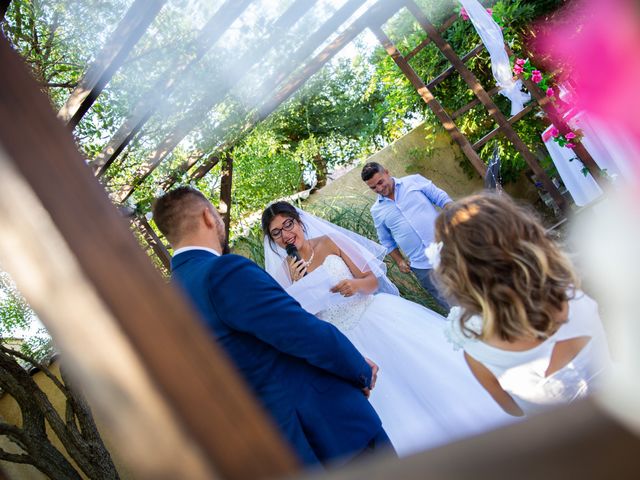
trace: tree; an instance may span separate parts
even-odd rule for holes
[[[110,455],[103,442],[96,426],[89,406],[81,393],[69,379],[62,366],[60,379],[45,365],[45,360],[51,356],[52,346],[48,336],[35,342],[27,342],[22,345],[22,352],[10,348],[2,342],[6,336],[28,327],[35,317],[34,313],[15,287],[6,273],[0,271],[0,331],[4,338],[0,338],[0,387],[4,393],[11,396],[19,405],[22,421],[20,426],[0,421],[0,434],[5,436],[23,452],[11,453],[0,449],[0,460],[32,465],[50,478],[75,480],[82,478],[78,470],[91,479],[118,479],[119,477]],[[35,368],[43,372],[65,398],[64,417],[58,413],[45,393],[34,380],[28,370]],[[76,466],[71,463],[53,444],[47,432],[47,425],[53,431]]]

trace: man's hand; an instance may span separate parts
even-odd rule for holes
[[[369,366],[370,366],[372,371],[372,375],[369,390],[373,389],[375,386],[377,378],[377,374],[379,370],[379,367],[371,360],[365,357],[365,360]]]
[[[397,263],[399,270],[403,273],[409,273],[411,272],[410,265],[410,261],[408,260],[403,260],[405,259],[398,261]]]

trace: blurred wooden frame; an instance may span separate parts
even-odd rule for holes
[[[64,355],[65,362],[82,386],[116,446],[117,455],[127,463],[137,478],[150,479],[253,479],[304,476],[290,451],[224,355],[179,292],[166,284],[137,244],[127,226],[75,148],[68,129],[57,118],[16,53],[0,39],[0,160],[0,265],[9,272],[55,338]],[[313,476],[335,479],[382,478],[413,479],[497,479],[636,478],[640,467],[640,440],[589,401],[528,420],[511,427],[402,460],[384,458]]]

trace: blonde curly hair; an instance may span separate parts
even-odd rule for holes
[[[462,307],[461,326],[465,334],[485,339],[498,337],[507,341],[526,338],[546,339],[557,330],[561,322],[558,317],[568,299],[573,297],[578,281],[569,259],[548,235],[535,214],[516,203],[505,194],[482,193],[448,204],[436,220],[435,240],[443,242],[439,266],[434,270],[436,279],[446,296]],[[466,328],[466,320],[474,315],[482,316],[483,322],[482,333]]]

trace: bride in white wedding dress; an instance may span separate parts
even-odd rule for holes
[[[262,224],[265,235],[265,269],[306,308],[312,308],[318,317],[335,325],[346,335],[364,356],[373,360],[380,368],[375,389],[369,399],[382,420],[383,425],[399,455],[403,456],[498,427],[512,420],[493,400],[472,375],[460,351],[455,351],[444,335],[446,320],[437,313],[399,297],[397,289],[385,276],[384,248],[356,234],[306,213],[285,202],[276,202],[263,212]],[[313,285],[325,285],[320,303]],[[295,261],[284,249],[300,258]]]

